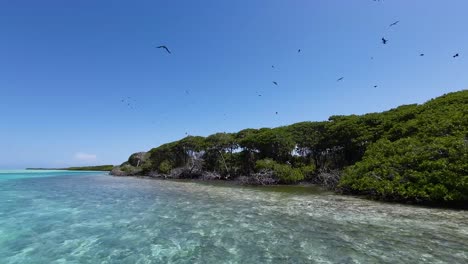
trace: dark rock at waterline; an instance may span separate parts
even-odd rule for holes
[[[110,175],[117,176],[129,176],[127,172],[122,171],[120,167],[118,166],[116,167],[115,167],[110,171]]]
[[[217,180],[224,179],[219,173],[215,172],[203,171],[195,168],[181,167],[182,168],[177,168],[173,169],[167,174],[163,174],[156,172],[151,172],[150,171],[149,176],[154,178],[175,179],[187,179],[210,180]]]
[[[275,176],[273,171],[269,170],[263,170],[257,173],[255,173],[249,176],[241,176],[233,178],[226,176],[222,176],[220,173],[216,172],[205,171],[196,166],[188,167],[181,167],[172,169],[168,174],[164,174],[154,171],[144,173],[141,168],[130,165],[130,162],[126,162],[120,166],[114,167],[110,173],[110,175],[117,176],[147,176],[151,178],[168,179],[194,179],[206,181],[215,180],[233,180],[238,183],[244,185],[275,185],[279,183],[279,179]]]
[[[273,171],[271,170],[263,170],[261,171],[253,174],[249,176],[242,176],[238,177],[237,181],[241,184],[246,185],[275,185],[279,183],[279,179],[275,176]]]
[[[111,170],[110,175],[117,176],[130,176],[141,175],[142,171],[140,168],[137,168],[127,164],[126,165],[120,166],[115,167]]]
[[[199,168],[195,167],[181,167],[172,169],[169,173],[165,174],[155,171],[145,172],[140,168],[135,167],[130,165],[129,162],[126,162],[120,166],[115,167],[110,173],[110,175],[117,176],[147,176],[151,178],[170,179],[187,179],[210,180],[226,180],[227,178],[216,172],[204,171]]]

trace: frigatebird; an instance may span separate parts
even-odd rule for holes
[[[401,21],[395,21],[395,22],[389,25],[391,27],[396,25]]]
[[[170,50],[166,47],[168,46],[162,45],[157,47],[158,49],[162,48],[166,50],[169,54],[171,54]]]

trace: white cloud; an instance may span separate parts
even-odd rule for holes
[[[76,160],[89,162],[94,161],[96,161],[98,155],[85,153],[81,152],[77,152],[79,153],[76,153],[74,157],[75,157]]]

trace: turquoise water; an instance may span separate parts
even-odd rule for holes
[[[283,188],[242,188],[231,186],[169,181],[112,177],[102,173],[86,172],[25,172],[17,171],[13,173],[0,173],[0,263],[240,263],[468,263],[468,212],[462,211],[435,209],[380,203],[325,192],[313,187]]]
[[[97,174],[94,172],[73,171],[59,170],[0,170],[0,181],[5,180],[17,179],[32,178],[53,177],[57,176],[72,175],[76,175]]]

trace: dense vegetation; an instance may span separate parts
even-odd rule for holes
[[[111,171],[114,167],[114,165],[101,165],[99,166],[94,166],[78,167],[60,168],[27,168],[27,170],[63,170],[82,171]]]
[[[239,179],[243,182],[260,184],[293,183],[304,180],[320,183],[345,193],[364,194],[380,199],[401,201],[459,203],[468,202],[468,90],[445,95],[422,104],[405,105],[385,112],[361,115],[331,116],[328,121],[318,122],[303,122],[277,128],[245,129],[236,133],[217,133],[207,137],[191,136],[155,148],[146,153],[137,153],[132,155],[129,160],[114,170],[115,174],[127,175],[142,174],[159,177]]]
[[[111,171],[114,167],[114,165],[102,165],[98,166],[93,166],[79,167],[75,167],[65,168],[64,170],[82,171]]]

